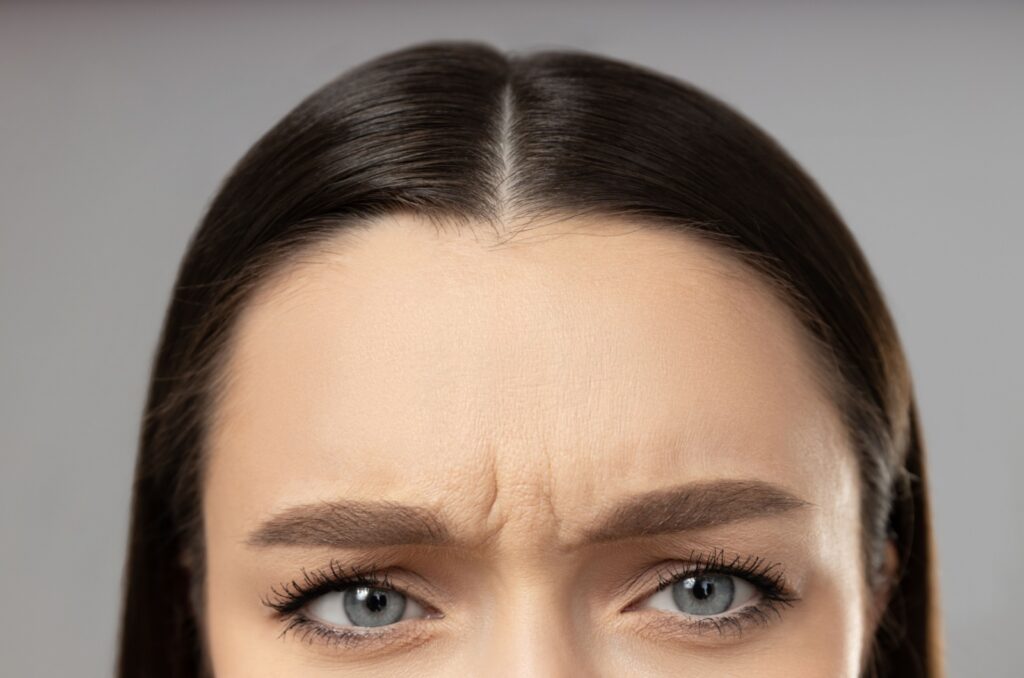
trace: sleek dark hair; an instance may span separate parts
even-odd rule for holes
[[[881,675],[938,678],[942,673],[924,451],[909,371],[894,324],[864,256],[842,220],[818,186],[776,142],[736,111],[691,85],[636,65],[580,51],[549,50],[528,54],[504,53],[476,41],[433,41],[390,52],[346,72],[308,97],[256,142],[226,178],[190,242],[179,271],[152,368],[135,475],[119,657],[120,677],[194,677],[203,673],[198,589],[203,578],[200,491],[208,417],[219,397],[223,363],[233,323],[249,294],[273,272],[348,226],[382,214],[408,210],[440,223],[488,223],[497,229],[510,220],[560,214],[621,216],[651,228],[671,229],[702,237],[732,252],[777,289],[804,324],[834,372],[837,398],[857,458],[861,484],[865,578],[876,587],[886,540],[896,542],[900,570],[866,670]]]

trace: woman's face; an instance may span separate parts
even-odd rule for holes
[[[295,263],[261,289],[240,318],[227,368],[229,379],[211,428],[203,504],[207,560],[205,622],[209,655],[217,678],[276,676],[828,676],[857,676],[872,623],[861,558],[857,466],[803,330],[789,310],[732,258],[687,237],[608,220],[578,218],[525,231],[498,248],[486,228],[439,231],[425,221],[402,215],[383,219]]]

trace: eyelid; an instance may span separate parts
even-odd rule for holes
[[[711,554],[691,552],[689,560],[663,562],[648,570],[631,583],[631,590],[645,586],[643,594],[629,598],[631,602],[621,611],[637,614],[645,620],[641,628],[641,633],[675,640],[692,638],[713,630],[722,635],[734,631],[738,636],[747,626],[768,623],[781,614],[781,609],[798,602],[799,598],[788,585],[778,564],[754,556],[726,558],[724,551],[720,549]],[[754,600],[717,615],[700,616],[654,608],[646,608],[640,606],[655,595],[687,577],[700,576],[705,574],[723,574],[743,579],[752,585],[756,592]]]
[[[734,604],[731,608],[713,615],[694,615],[681,610],[674,610],[651,606],[651,601],[660,596],[665,595],[670,598],[674,598],[672,590],[675,585],[691,578],[698,578],[707,574],[693,574],[684,572],[665,585],[661,586],[653,593],[640,601],[645,604],[636,609],[653,609],[671,612],[692,619],[706,619],[734,614],[748,606],[760,604],[765,596],[764,591],[757,585],[740,576],[725,574],[719,576],[726,576],[736,581],[735,585],[737,592],[745,587],[749,589],[750,595],[747,599]]]
[[[315,645],[320,644],[328,651],[339,648],[350,648],[359,651],[361,659],[370,659],[380,653],[404,652],[415,648],[431,639],[432,634],[422,626],[423,619],[415,619],[379,627],[369,627],[365,630],[357,630],[365,627],[335,627],[305,618],[299,612],[286,621],[286,625],[281,634],[282,639],[291,633],[300,641]]]
[[[399,584],[394,581],[395,577],[412,581],[424,581],[416,575],[400,568],[384,568],[373,566],[348,569],[333,559],[326,568],[310,571],[303,568],[301,577],[272,588],[271,596],[264,598],[263,602],[285,626],[279,637],[284,638],[290,635],[310,644],[323,646],[325,650],[347,647],[358,650],[362,657],[369,658],[378,653],[412,649],[430,639],[433,635],[422,622],[445,617],[438,609],[415,593],[410,593],[411,589],[433,587]],[[349,625],[340,626],[312,616],[308,611],[309,605],[325,595],[358,586],[368,586],[396,591],[419,605],[427,615],[376,627]]]
[[[404,621],[420,618],[429,618],[428,606],[420,602],[418,598],[405,592],[396,586],[369,586],[365,584],[355,583],[335,590],[322,593],[305,603],[301,610],[302,614],[313,621],[334,628],[350,628],[365,629],[369,631],[396,625]],[[365,626],[355,623],[340,624],[325,618],[322,612],[317,612],[316,608],[321,604],[325,604],[329,596],[341,596],[340,607],[343,614],[347,619],[348,615],[344,605],[344,597],[347,591],[362,587],[390,591],[398,594],[405,599],[404,607],[401,618],[392,623],[378,626]],[[406,616],[411,614],[417,616]]]
[[[693,551],[684,559],[661,562],[630,580],[625,587],[627,599],[631,602],[621,610],[625,612],[636,610],[640,604],[659,591],[687,577],[709,574],[723,574],[741,578],[753,585],[761,596],[778,601],[796,602],[798,598],[789,585],[779,564],[756,556],[743,557],[737,554],[729,557],[722,548],[707,552]]]
[[[263,604],[272,610],[276,616],[283,618],[299,612],[314,600],[325,594],[359,586],[366,586],[393,590],[415,601],[431,615],[440,615],[433,601],[441,597],[437,591],[418,575],[402,568],[382,566],[372,564],[350,568],[333,559],[324,567],[310,570],[303,567],[299,577],[272,587],[269,594],[262,599]]]
[[[660,610],[644,610],[649,615],[641,615],[642,621],[638,631],[643,635],[672,642],[700,642],[707,634],[714,634],[719,637],[730,636],[740,639],[751,627],[766,626],[781,616],[783,608],[790,606],[795,601],[766,599],[758,604],[746,605],[730,613],[706,617],[690,617],[681,613],[677,614]]]
[[[422,622],[446,616],[432,602],[437,597],[421,596],[416,590],[433,590],[432,586],[416,574],[401,568],[368,566],[349,570],[333,559],[326,568],[308,571],[303,568],[301,578],[272,588],[272,596],[263,601],[285,625],[282,636],[292,633],[320,645],[358,647],[361,654],[411,647],[427,641],[435,634],[435,629]],[[681,639],[691,638],[711,629],[740,631],[751,623],[768,623],[782,608],[799,600],[786,583],[778,563],[772,563],[757,557],[726,556],[723,549],[702,552],[692,551],[686,559],[661,562],[642,570],[620,588],[631,602],[620,612],[643,611],[643,633]],[[393,590],[418,603],[428,615],[376,627],[340,626],[310,616],[306,611],[310,603],[322,595],[360,585]],[[718,615],[700,616],[659,609],[647,609],[638,607],[652,596],[684,578],[711,573],[730,575],[748,581],[757,591],[755,601]],[[395,583],[395,577],[413,584]]]

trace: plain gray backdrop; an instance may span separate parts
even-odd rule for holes
[[[739,108],[781,141],[827,191],[863,245],[896,317],[913,368],[928,447],[949,658],[952,676],[1021,676],[1024,543],[1022,369],[1022,198],[1024,183],[1024,3],[569,2],[378,2],[372,3],[0,3],[0,621],[0,673],[7,676],[106,676],[112,672],[132,468],[147,375],[176,268],[191,233],[226,171],[259,136],[311,91],[362,60],[419,41],[445,38],[483,40],[503,49],[582,48],[646,65],[690,81]]]

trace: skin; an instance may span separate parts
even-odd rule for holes
[[[224,395],[212,418],[203,499],[206,548],[205,619],[207,651],[216,676],[735,676],[838,677],[859,675],[874,618],[860,555],[857,467],[828,389],[829,380],[796,318],[760,280],[723,251],[685,235],[647,229],[616,219],[575,218],[532,225],[500,248],[488,226],[438,229],[409,213],[378,219],[307,254],[268,280],[244,309],[232,341]],[[373,629],[361,643],[337,644],[289,623],[264,603],[309,572],[330,571],[331,562],[346,568],[372,566],[388,572],[392,586],[423,604],[427,616]],[[708,553],[732,561],[769,563],[796,600],[752,622],[717,625],[675,610],[648,607],[663,572],[682,572]],[[694,525],[662,534],[628,533],[590,544],[585,538],[619,503],[644,493],[724,480],[769,483],[803,502],[715,525],[720,506]],[[428,515],[449,538],[436,543],[378,545],[341,542],[345,521],[375,530],[378,517],[341,507],[318,522],[322,539],[311,541],[295,511],[339,501],[383,502],[413,506],[415,517]]]

